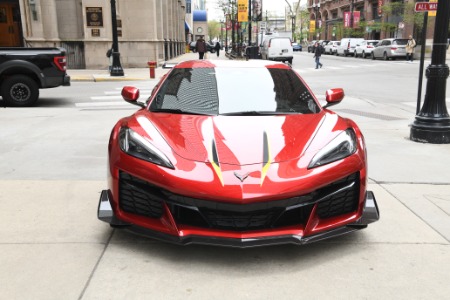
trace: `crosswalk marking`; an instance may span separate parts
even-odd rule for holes
[[[127,107],[135,105],[133,105],[124,101],[120,102],[119,102],[113,101],[115,102],[95,102],[79,103],[75,103],[75,106],[79,108],[96,107],[108,107],[115,106],[113,107],[122,106]]]

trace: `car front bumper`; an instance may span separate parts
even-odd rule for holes
[[[116,228],[123,228],[139,234],[147,236],[156,239],[181,245],[200,244],[244,248],[262,246],[285,244],[293,244],[300,245],[318,241],[338,236],[362,229],[367,227],[368,224],[375,222],[379,220],[379,209],[373,192],[367,191],[362,216],[356,221],[347,225],[332,229],[308,236],[303,236],[295,234],[284,234],[276,235],[239,238],[227,238],[217,235],[183,235],[180,231],[178,235],[172,235],[142,227],[119,220],[114,213],[109,196],[108,190],[103,190],[100,196],[98,208],[98,218]]]

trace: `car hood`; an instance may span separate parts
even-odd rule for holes
[[[135,114],[131,121],[140,133],[154,143],[159,149],[167,154],[171,152],[185,159],[202,162],[214,161],[221,164],[244,165],[266,162],[281,162],[299,158],[303,154],[308,151],[317,151],[325,145],[341,131],[348,127],[343,119],[331,112],[324,110],[317,114],[266,116],[213,116],[181,115],[141,111]]]

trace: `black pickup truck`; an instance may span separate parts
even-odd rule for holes
[[[0,47],[0,95],[5,103],[10,106],[22,107],[34,105],[39,97],[39,89],[50,88],[61,86],[70,86],[70,78],[66,72],[66,50],[63,48],[6,48]]]

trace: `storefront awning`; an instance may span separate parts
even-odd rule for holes
[[[192,34],[192,30],[188,23],[185,21],[185,31]]]

